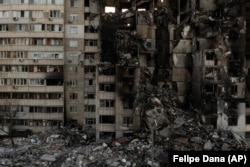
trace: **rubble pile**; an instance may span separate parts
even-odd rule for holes
[[[216,131],[213,126],[202,125],[202,117],[195,110],[187,112],[176,108],[165,108],[157,107],[147,112],[148,118],[146,123],[152,123],[148,131],[135,133],[134,137],[124,137],[108,142],[97,142],[90,140],[92,135],[77,128],[61,127],[56,129],[52,129],[46,132],[35,134],[26,138],[15,138],[16,147],[11,149],[11,142],[7,139],[3,140],[0,146],[0,166],[43,166],[70,167],[74,166],[81,167],[130,167],[153,166],[155,167],[166,166],[167,162],[167,152],[170,150],[184,151],[199,150],[242,150],[246,149],[246,144],[243,138],[236,134],[230,131]]]
[[[167,147],[173,150],[182,151],[193,151],[212,150],[216,151],[223,150],[221,151],[236,150],[242,150],[246,148],[247,143],[243,137],[229,130],[225,131],[218,131],[211,125],[202,125],[203,117],[196,110],[187,112],[177,109],[170,109],[168,111],[170,115],[170,125],[159,130],[157,132],[159,140],[164,140],[168,139],[169,142]]]
[[[88,134],[74,128],[63,128],[53,129],[46,132],[33,135],[26,138],[16,138],[14,139],[16,147],[12,149],[9,139],[6,139],[2,141],[0,152],[0,166],[23,166],[28,167],[41,166],[70,167],[74,166],[81,167],[91,167],[118,166],[123,167],[142,166],[147,164],[157,166],[161,164],[151,161],[151,158],[157,158],[159,163],[161,159],[160,156],[165,156],[165,154],[162,147],[155,147],[155,152],[154,157],[151,157],[152,143],[143,135],[138,138],[128,138],[126,137],[118,139],[108,143],[92,142]]]

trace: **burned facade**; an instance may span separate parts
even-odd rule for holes
[[[248,79],[249,69],[247,46],[245,52],[245,45],[248,41],[245,18],[249,5],[241,0],[230,1],[198,0],[106,0],[71,0],[67,1],[57,0],[31,0],[0,1],[0,13],[0,89],[1,107],[3,111],[9,103],[18,113],[15,122],[16,128],[42,131],[52,126],[58,126],[64,123],[76,123],[96,131],[96,139],[115,138],[131,135],[142,127],[150,128],[156,123],[148,118],[153,117],[160,118],[166,108],[173,107],[185,109],[193,109],[205,116],[204,124],[213,124],[218,130],[230,129],[243,134],[249,131],[249,116]],[[163,124],[170,120],[159,120]]]
[[[100,32],[105,35],[109,30],[112,35],[101,36],[101,42],[104,43],[102,50],[101,57],[105,63],[116,65],[117,78],[116,83],[122,82],[123,89],[119,92],[119,86],[117,92],[122,97],[128,97],[134,100],[133,106],[135,113],[139,115],[142,120],[146,119],[151,114],[150,110],[162,106],[176,106],[186,109],[190,108],[198,110],[205,118],[204,123],[213,125],[219,130],[229,129],[245,135],[246,129],[246,82],[245,35],[246,31],[245,24],[245,5],[243,1],[230,1],[232,2],[207,0],[208,1],[163,1],[106,1],[104,5],[115,7],[115,13],[106,13],[103,17],[102,25],[108,30]],[[123,79],[123,75],[127,72],[135,71],[136,77],[140,80],[128,79]],[[134,88],[133,83],[136,86],[132,94],[125,94],[126,83],[130,85],[130,91]],[[107,51],[107,45],[110,46]]]

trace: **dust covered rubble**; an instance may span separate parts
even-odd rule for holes
[[[1,141],[0,152],[0,166],[19,166],[32,167],[36,166],[75,167],[119,167],[164,166],[167,164],[167,152],[170,150],[192,151],[190,150],[221,150],[225,151],[230,150],[246,150],[246,144],[244,138],[230,131],[216,131],[212,125],[203,125],[201,116],[196,111],[185,111],[175,108],[161,108],[155,108],[147,112],[147,118],[146,122],[150,124],[149,128],[136,133],[131,137],[126,137],[104,142],[97,142],[93,141],[93,134],[88,133],[76,128],[63,127],[63,128],[52,129],[43,133],[38,133],[26,138],[15,138],[16,147],[11,149],[9,140],[5,139]]]

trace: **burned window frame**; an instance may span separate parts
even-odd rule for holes
[[[102,124],[115,124],[116,123],[116,119],[115,115],[100,115],[99,118],[99,123]]]
[[[115,84],[113,83],[100,83],[99,86],[99,91],[116,92],[115,91]]]

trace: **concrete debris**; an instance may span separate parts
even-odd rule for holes
[[[115,167],[122,167],[157,166],[159,167],[167,165],[167,152],[170,150],[181,150],[185,151],[196,150],[246,150],[246,144],[243,137],[229,131],[218,131],[211,126],[201,124],[197,115],[197,111],[185,111],[172,107],[168,108],[164,107],[150,111],[147,115],[149,121],[160,126],[151,126],[149,131],[135,133],[134,137],[123,137],[108,143],[104,143],[96,142],[91,140],[91,134],[75,128],[63,127],[56,129],[52,129],[46,132],[35,134],[26,138],[14,138],[16,144],[16,148],[10,148],[10,142],[7,138],[3,140],[0,147],[0,164],[3,166],[24,166],[28,167],[39,166],[55,166],[70,167],[74,166],[79,167],[87,167],[91,166],[100,167],[106,166]]]

